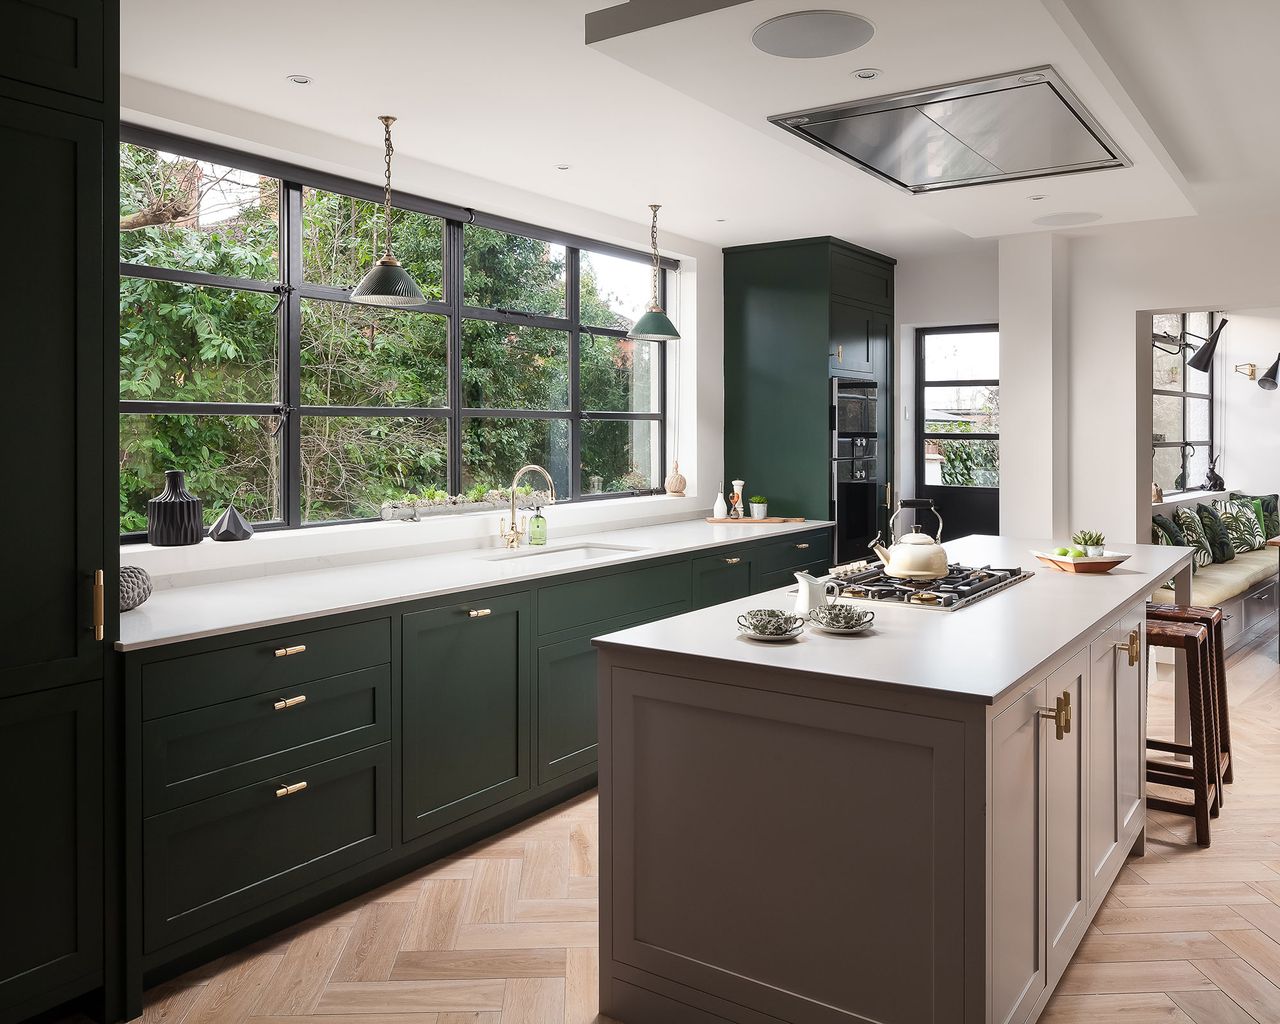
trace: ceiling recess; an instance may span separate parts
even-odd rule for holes
[[[875,34],[874,26],[864,18],[847,12],[814,10],[790,13],[768,20],[757,27],[752,36],[752,44],[761,51],[774,56],[796,59],[813,59],[833,56],[850,52],[866,44]]]
[[[1050,66],[1015,71],[1005,75],[776,115],[770,122],[908,192],[921,193],[1005,181],[1128,166],[1132,163]]]

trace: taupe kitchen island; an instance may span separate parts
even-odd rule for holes
[[[943,1022],[1018,1024],[1038,1016],[1130,850],[1142,851],[1144,821],[1145,685],[1143,639],[1146,595],[1171,576],[1190,576],[1190,549],[1118,545],[1133,556],[1107,576],[1068,575],[1039,565],[1029,552],[1046,542],[974,536],[947,545],[952,562],[1034,569],[1032,578],[958,610],[877,604],[875,628],[854,637],[808,631],[791,644],[762,644],[737,636],[735,618],[750,607],[791,607],[785,589],[598,638],[600,683],[601,1011],[628,1024]]]

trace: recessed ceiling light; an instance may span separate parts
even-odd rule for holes
[[[287,81],[297,85],[306,85],[311,84],[312,80],[310,76],[302,74],[291,74],[286,76]]]
[[[881,73],[881,69],[868,67],[859,69],[851,72],[851,76],[861,80],[873,80],[879,77]]]
[[[726,218],[715,218],[716,223],[724,223],[726,220]]]
[[[1019,77],[1018,81],[1025,84],[1032,84],[1044,81],[1046,77],[1040,73],[1029,73]]]
[[[1094,212],[1070,212],[1035,218],[1032,223],[1039,226],[1054,227],[1061,227],[1076,226],[1095,222],[1102,219],[1102,214]]]
[[[1047,194],[1035,194],[1027,196],[1027,199],[1031,201],[1041,201],[1047,198]]]
[[[815,10],[790,13],[768,20],[757,27],[752,36],[752,43],[757,49],[774,56],[797,59],[815,59],[847,53],[866,44],[875,34],[875,27],[866,19],[848,12]]]
[[[567,164],[557,164],[556,169],[560,171],[565,171],[569,170],[571,165]]]

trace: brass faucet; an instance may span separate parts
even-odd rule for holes
[[[540,472],[548,484],[550,499],[549,504],[555,504],[554,483],[548,471],[539,465],[530,464],[522,467],[514,475],[510,488],[510,527],[508,528],[506,518],[502,519],[500,525],[500,535],[504,538],[507,549],[514,549],[519,548],[524,531],[517,521],[516,514],[516,495],[518,482],[522,476],[528,472]]]

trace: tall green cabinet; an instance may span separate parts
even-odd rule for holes
[[[0,589],[5,636],[0,648],[0,807],[4,807],[4,842],[0,844],[0,906],[4,907],[0,944],[0,1022],[20,1020],[103,987],[111,944],[105,940],[104,892],[109,890],[104,830],[111,790],[104,767],[105,730],[112,719],[108,652],[115,635],[116,539],[111,505],[115,470],[116,177],[118,106],[118,5],[102,0],[0,0],[0,182],[8,198],[10,302],[6,303],[3,338],[8,387],[0,413],[0,434],[8,443],[6,489],[0,505],[0,534],[7,539],[5,586]]]
[[[724,250],[725,358],[725,473],[728,478],[744,478],[748,493],[768,496],[770,514],[822,519],[831,517],[833,439],[831,418],[833,378],[877,384],[876,502],[883,526],[892,470],[894,389],[893,328],[894,259],[834,238],[820,237],[734,247]]]

